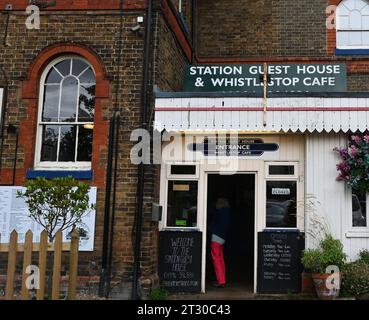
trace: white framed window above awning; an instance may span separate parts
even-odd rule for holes
[[[261,97],[246,95],[234,95],[174,93],[168,93],[158,92],[155,98],[155,129],[161,131],[165,130],[169,132],[176,131],[199,131],[203,132],[212,131],[259,132],[344,132],[364,132],[369,129],[369,93],[340,93],[318,94],[306,93],[282,94],[272,94],[266,101]]]

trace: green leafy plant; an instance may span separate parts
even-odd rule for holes
[[[369,264],[369,250],[362,250],[359,255],[360,257],[360,261],[361,261],[367,264],[368,266]]]
[[[344,295],[348,296],[361,297],[369,294],[369,265],[361,260],[359,260],[348,264],[344,266],[342,273],[342,291]]]
[[[346,260],[346,255],[343,251],[343,247],[342,243],[338,240],[333,238],[331,235],[327,235],[325,239],[321,241],[318,249],[309,249],[305,250],[302,259],[302,263],[304,267],[305,271],[315,273],[325,273],[327,267],[333,265],[337,266],[341,269],[344,265]]]
[[[149,298],[151,300],[166,300],[168,298],[169,294],[169,293],[166,289],[162,288],[155,288],[157,289],[153,289],[150,291]]]
[[[18,192],[17,197],[24,199],[28,207],[30,213],[30,217],[44,228],[48,234],[49,241],[52,242],[58,230],[64,231],[71,228],[75,228],[82,219],[90,210],[94,209],[94,205],[89,205],[89,196],[88,194],[90,189],[89,185],[77,181],[71,177],[59,178],[52,179],[38,178],[34,180],[29,180],[26,185],[26,190]]]

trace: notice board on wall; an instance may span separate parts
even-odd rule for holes
[[[159,274],[161,285],[169,291],[172,292],[201,292],[202,240],[202,233],[198,231],[161,231],[159,238]]]
[[[20,243],[24,242],[25,234],[29,229],[34,233],[34,242],[40,242],[40,235],[43,230],[42,226],[29,217],[29,213],[27,205],[23,199],[17,197],[17,192],[25,189],[23,188],[24,187],[9,186],[5,187],[0,187],[0,225],[1,243],[8,243],[9,241],[10,233],[15,229],[18,233],[18,242]],[[96,214],[95,210],[92,210],[86,214],[82,220],[82,222],[77,225],[77,228],[81,229],[82,233],[80,237],[80,251],[94,251],[95,219]],[[96,204],[97,189],[96,187],[92,187],[89,192],[90,204]],[[63,241],[66,242],[70,241],[69,229],[63,232]]]
[[[302,268],[301,259],[304,248],[305,242],[304,234],[296,230],[269,230],[258,233],[258,269],[257,274],[258,278],[257,289],[257,293],[286,293],[290,292],[297,293],[301,291],[301,278]]]

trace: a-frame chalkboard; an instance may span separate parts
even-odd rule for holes
[[[172,292],[201,292],[202,241],[202,233],[197,231],[161,231],[159,238],[159,274],[161,286]]]
[[[263,232],[258,232],[258,264],[257,279],[258,277],[257,290],[258,293],[297,293],[301,291],[301,278],[302,268],[301,259],[305,244],[304,234],[294,230],[268,230]]]

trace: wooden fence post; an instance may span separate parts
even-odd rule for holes
[[[48,251],[54,251],[52,279],[52,294],[51,298],[54,300],[60,300],[60,294],[61,270],[62,254],[63,250],[70,251],[69,264],[69,276],[68,299],[75,301],[76,297],[78,266],[79,242],[79,234],[77,230],[74,230],[71,236],[71,243],[63,243],[63,235],[61,229],[57,232],[54,239],[54,243],[48,243],[48,235],[46,231],[41,232],[40,243],[33,243],[33,234],[31,230],[27,231],[24,244],[18,244],[18,233],[14,230],[10,235],[9,244],[0,245],[0,252],[4,252],[8,254],[7,276],[6,281],[5,300],[14,300],[14,293],[16,266],[18,252],[23,252],[23,264],[22,275],[21,300],[30,300],[29,291],[27,284],[28,272],[27,268],[32,264],[32,253],[39,251],[39,275],[37,293],[37,300],[44,300],[46,288],[46,279],[47,255]]]
[[[25,236],[25,241],[23,259],[23,267],[22,278],[21,299],[24,300],[28,300],[29,298],[29,291],[27,287],[26,282],[28,276],[26,272],[28,267],[30,266],[32,262],[33,238],[33,234],[31,230],[28,230]]]
[[[17,246],[18,236],[17,231],[13,230],[10,236],[10,240],[8,258],[7,278],[6,289],[6,294],[5,296],[6,300],[13,300],[14,298],[14,290],[15,270],[16,266]]]
[[[75,300],[76,298],[77,277],[78,269],[78,260],[79,238],[79,232],[75,229],[72,234],[71,245],[70,253],[69,274],[69,281],[68,296],[68,300]]]
[[[46,231],[44,230],[41,234],[40,241],[39,262],[39,289],[37,292],[37,300],[44,300],[45,295],[46,279],[45,280],[46,274],[47,255],[48,245],[48,235]]]
[[[52,291],[52,300],[59,300],[60,298],[60,277],[61,268],[62,246],[62,231],[60,230],[56,233],[54,243],[54,263],[53,270]]]

